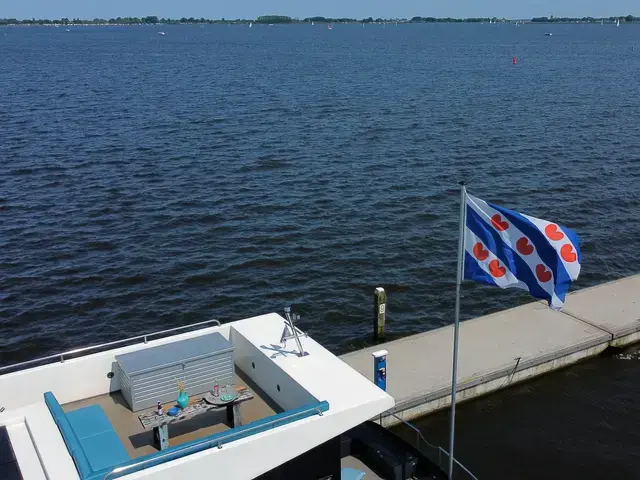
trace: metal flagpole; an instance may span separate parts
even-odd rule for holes
[[[466,221],[466,191],[465,182],[460,182],[461,195],[459,235],[457,274],[454,330],[453,351],[452,382],[451,399],[450,428],[449,461],[449,480],[453,480],[454,454],[454,441],[457,376],[458,347],[459,331],[460,294],[464,268],[464,236]]]

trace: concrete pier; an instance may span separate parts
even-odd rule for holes
[[[553,311],[543,302],[536,302],[461,323],[458,374],[458,400],[462,401],[504,388],[514,383],[555,370],[600,353],[610,346],[620,347],[640,340],[640,274],[627,278],[572,293],[567,296],[565,307],[561,312]],[[368,378],[373,378],[372,352],[382,348],[388,351],[387,362],[387,389],[397,402],[392,412],[407,420],[450,406],[453,325],[441,328],[343,355],[341,359]],[[395,418],[388,416],[381,420],[386,427],[398,423]]]

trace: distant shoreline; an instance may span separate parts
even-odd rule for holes
[[[113,23],[80,23],[58,24],[56,23],[44,24],[33,23],[19,24],[0,23],[0,28],[5,27],[22,27],[26,28],[35,27],[47,27],[51,28],[62,27],[133,27],[174,26],[178,25],[182,26],[227,25],[248,25],[252,23],[260,25],[252,21],[230,21],[232,22],[190,23],[179,23],[135,24],[125,23],[121,24]],[[529,20],[509,20],[494,23],[529,25],[600,25],[601,22],[533,22]],[[489,24],[489,22],[458,21],[454,22],[412,22],[391,21],[387,22],[374,22],[370,25],[393,24],[428,24],[432,23],[451,24]],[[319,23],[349,25],[360,25],[362,22],[316,22]],[[617,21],[605,21],[603,25],[615,25]],[[621,26],[623,23],[639,25],[640,21],[626,22],[621,21]],[[304,25],[307,23],[299,22],[279,25]]]
[[[72,19],[64,18],[51,20],[47,19],[26,19],[20,20],[13,18],[0,19],[0,26],[111,26],[178,25],[238,24],[310,24],[317,23],[342,24],[437,23],[489,23],[552,24],[577,24],[624,23],[640,23],[640,18],[632,15],[594,18],[596,17],[564,17],[560,18],[548,17],[536,17],[529,19],[510,19],[493,17],[459,18],[414,17],[410,19],[402,18],[392,18],[388,19],[368,17],[363,19],[345,18],[310,17],[303,19],[294,18],[286,16],[273,15],[258,17],[254,19],[214,19],[183,17],[179,19],[161,18],[156,16],[138,17],[120,17],[108,19],[95,18],[90,20],[76,18]]]

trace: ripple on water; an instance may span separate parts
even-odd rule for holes
[[[639,81],[619,82],[640,72],[640,56],[620,57],[632,28],[600,43],[590,36],[605,34],[578,28],[562,42],[551,43],[522,29],[487,30],[474,26],[437,26],[439,34],[418,25],[380,31],[346,28],[327,38],[292,27],[255,38],[232,28],[212,29],[185,42],[158,43],[141,29],[96,29],[81,36],[38,36],[38,29],[17,30],[3,51],[0,98],[3,140],[0,144],[0,222],[0,293],[3,363],[75,345],[92,343],[214,317],[230,320],[281,309],[292,302],[302,311],[301,327],[336,352],[367,345],[370,335],[371,291],[380,284],[389,291],[389,335],[393,338],[451,323],[454,292],[459,180],[466,179],[474,195],[574,227],[582,237],[584,261],[579,288],[637,272],[640,196],[634,183],[640,176],[640,132]],[[465,284],[464,319],[528,301],[521,292],[500,291]],[[527,41],[527,57],[516,71],[502,53],[504,44]]]

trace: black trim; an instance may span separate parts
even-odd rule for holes
[[[256,478],[259,480],[306,480],[331,479],[340,480],[341,463],[340,436],[324,443]]]
[[[5,480],[23,480],[19,466],[16,459],[6,427],[0,427],[0,479]]]
[[[416,478],[422,480],[447,480],[447,475],[421,452],[390,431],[373,422],[366,422],[295,458],[256,478],[260,480],[339,480],[341,476],[341,459],[350,456],[357,458],[380,477],[389,480],[403,480]]]

